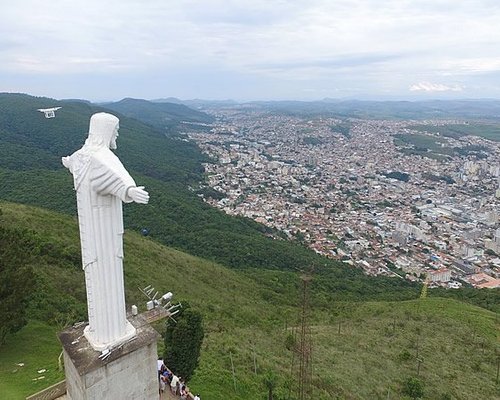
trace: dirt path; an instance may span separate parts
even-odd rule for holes
[[[168,387],[167,387],[160,397],[160,400],[178,400],[179,398],[179,397],[174,395],[170,392],[170,388]]]

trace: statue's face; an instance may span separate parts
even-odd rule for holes
[[[104,146],[112,149],[116,149],[116,138],[118,137],[119,119],[111,114],[105,113],[96,113],[91,116],[89,128],[89,136],[90,142],[93,142],[97,146]]]
[[[119,129],[119,124],[117,124],[113,132],[111,139],[110,145],[110,149],[116,149],[117,147],[116,141],[119,135],[118,131]]]

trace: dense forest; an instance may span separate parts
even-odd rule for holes
[[[195,194],[195,189],[204,176],[202,162],[209,161],[194,144],[172,136],[166,136],[146,125],[118,114],[120,118],[120,133],[117,154],[137,182],[146,186],[151,195],[149,207],[137,207],[133,205],[125,207],[125,223],[128,228],[139,230],[147,228],[151,237],[171,246],[236,267],[293,268],[319,260],[316,255],[300,245],[270,238],[266,228],[248,219],[231,218],[207,205]],[[75,198],[72,187],[72,177],[60,162],[61,157],[68,155],[80,148],[85,140],[90,114],[104,109],[81,102],[58,102],[53,100],[22,95],[2,94],[0,98],[0,132],[3,145],[0,149],[0,199],[41,206],[64,213],[75,214]],[[55,119],[47,119],[35,109],[55,105],[62,106]]]

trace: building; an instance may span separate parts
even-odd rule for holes
[[[441,269],[429,271],[427,274],[430,281],[433,282],[449,282],[451,279],[451,272],[449,269],[445,268],[439,268]]]

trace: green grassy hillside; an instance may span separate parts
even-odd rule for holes
[[[417,375],[416,355],[423,359],[419,378],[425,383],[425,399],[492,399],[500,395],[495,383],[499,321],[498,314],[453,300],[433,299],[398,302],[325,302],[313,291],[311,325],[314,354],[313,359],[313,382],[317,399],[387,399],[402,398],[401,387],[406,378]],[[151,284],[160,291],[172,290],[177,300],[186,301],[203,313],[206,333],[199,367],[189,386],[201,393],[204,400],[233,399],[264,399],[266,392],[262,382],[271,370],[275,377],[277,398],[286,398],[293,354],[285,347],[293,344],[293,328],[297,321],[298,277],[293,273],[281,271],[237,271],[166,247],[128,230],[125,235],[125,275],[127,303],[144,305],[145,300],[136,288]],[[56,369],[60,350],[55,334],[63,326],[85,318],[84,282],[79,259],[78,227],[74,218],[44,210],[0,201],[2,227],[22,231],[34,241],[34,273],[36,277],[28,312],[30,323],[0,347],[0,391],[2,399],[19,399],[57,381],[63,374]],[[235,367],[236,391],[233,386],[231,356]],[[47,369],[46,373],[38,374],[40,369]]]

